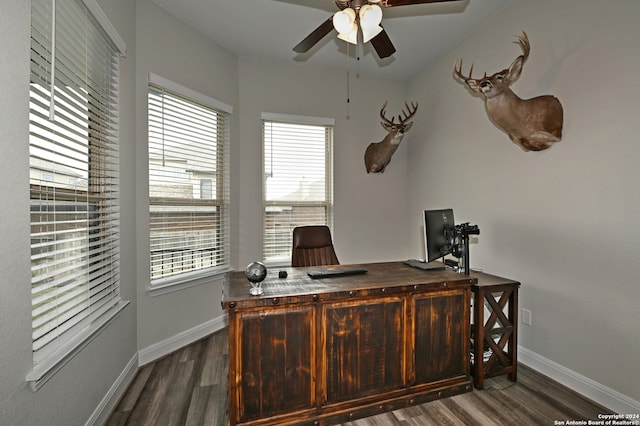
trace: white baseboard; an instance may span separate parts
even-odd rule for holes
[[[640,413],[640,402],[634,400],[587,377],[581,375],[522,346],[518,346],[518,361],[527,366],[564,385],[597,403],[619,414],[633,414]]]
[[[136,353],[127,364],[124,369],[116,380],[100,403],[86,422],[84,426],[103,425],[119,400],[126,390],[137,373],[138,365],[138,356]]]
[[[227,326],[228,319],[226,314],[211,320],[152,345],[139,351],[138,356],[139,365],[142,366],[160,358],[198,340],[203,338],[212,333],[222,329]]]
[[[85,426],[101,425],[105,423],[108,417],[117,403],[124,393],[137,373],[139,367],[162,357],[191,343],[203,338],[212,333],[227,327],[228,319],[226,315],[223,315],[164,340],[139,351],[127,364],[124,369],[85,424]]]

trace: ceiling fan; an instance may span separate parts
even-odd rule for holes
[[[297,53],[305,53],[335,28],[339,32],[338,37],[352,44],[357,44],[359,30],[364,44],[369,40],[380,58],[385,58],[393,54],[396,50],[389,37],[380,24],[382,17],[382,8],[422,4],[427,3],[456,1],[460,0],[335,0],[335,3],[340,10],[324,22],[292,49]]]

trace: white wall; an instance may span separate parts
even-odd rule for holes
[[[138,322],[138,349],[144,349],[212,320],[222,316],[220,298],[222,289],[220,280],[215,280],[193,287],[162,295],[151,297],[147,291],[150,285],[149,270],[148,158],[147,145],[147,90],[149,73],[153,73],[230,105],[234,108],[231,126],[231,169],[235,168],[238,160],[235,155],[238,136],[237,57],[221,48],[163,10],[150,0],[136,1],[136,34],[136,118],[137,128],[136,173],[135,182],[136,186],[137,250],[139,260],[137,264]],[[236,226],[237,200],[233,202],[231,214],[234,230]],[[232,177],[232,192],[238,175],[235,172]],[[233,236],[232,247],[236,244]]]
[[[424,111],[409,148],[409,190],[418,197],[409,199],[408,209],[411,214],[426,208],[453,207],[457,220],[478,223],[481,233],[471,249],[471,266],[521,281],[520,306],[532,311],[532,327],[520,325],[519,345],[541,356],[628,397],[640,401],[640,342],[639,323],[640,237],[640,179],[638,134],[640,130],[640,95],[639,2],[633,0],[593,1],[569,0],[517,1],[410,83],[410,93],[416,93]],[[531,42],[531,55],[513,89],[522,99],[549,93],[559,97],[565,111],[563,140],[543,152],[525,152],[511,142],[504,133],[488,121],[482,100],[472,96],[452,75],[453,62],[464,56],[465,74],[473,61],[475,78],[507,67],[521,52],[511,41],[524,29]],[[416,256],[422,253],[419,218],[410,217],[410,247]]]
[[[239,198],[239,268],[262,257],[261,225],[262,195],[261,113],[265,112],[335,118],[334,147],[334,243],[340,263],[350,263],[396,259],[405,259],[407,255],[406,212],[407,193],[406,188],[407,145],[413,134],[409,132],[383,174],[367,174],[364,164],[364,152],[369,143],[381,141],[387,132],[380,126],[379,112],[384,100],[388,101],[387,114],[399,114],[405,100],[405,84],[397,81],[364,78],[351,71],[349,104],[347,99],[346,70],[316,70],[241,57],[239,64],[240,103],[240,180],[238,189],[235,193]]]
[[[38,391],[32,391],[24,379],[32,367],[29,217],[29,187],[28,118],[30,31],[30,2],[21,0],[3,1],[0,20],[0,85],[3,96],[0,106],[0,182],[0,191],[3,207],[0,211],[0,228],[2,255],[0,259],[0,372],[0,423],[15,425],[82,425],[91,415],[136,353],[135,299],[133,267],[136,255],[132,230],[134,226],[133,188],[122,187],[121,287],[123,298],[133,301],[103,333],[99,335]],[[121,62],[121,108],[123,112],[120,123],[121,149],[121,176],[131,182],[133,176],[134,138],[132,89],[134,85],[134,60],[125,58]],[[109,1],[106,11],[128,46],[134,45],[134,5],[126,0]]]
[[[3,255],[0,259],[0,341],[5,342],[0,349],[0,418],[16,424],[80,424],[88,419],[139,349],[151,347],[221,315],[219,281],[157,297],[149,297],[146,135],[146,76],[150,71],[232,105],[232,264],[237,268],[261,257],[261,154],[260,117],[261,111],[335,118],[335,244],[342,263],[423,257],[419,212],[424,208],[454,207],[457,221],[469,220],[480,225],[481,234],[471,250],[472,266],[522,281],[520,304],[533,312],[533,327],[520,326],[520,345],[633,399],[640,400],[638,368],[640,361],[638,278],[640,197],[636,164],[640,149],[635,146],[640,105],[638,30],[639,3],[633,0],[591,1],[517,1],[451,53],[409,83],[359,78],[352,72],[350,104],[346,104],[346,71],[316,70],[236,57],[163,12],[151,0],[100,2],[129,48],[121,64],[122,294],[133,302],[114,323],[39,391],[32,392],[23,379],[31,368],[28,197],[28,84],[30,16],[28,1],[8,0],[0,17],[0,83],[4,97],[0,107],[0,174],[2,199],[11,201],[11,208],[0,209]],[[523,97],[554,93],[565,108],[564,141],[541,153],[524,153],[487,120],[481,100],[473,97],[451,76],[452,63],[461,56],[478,71],[494,72],[507,66],[520,52],[511,42],[523,28],[530,36],[533,52],[514,90]],[[420,102],[414,124],[384,174],[366,174],[363,163],[365,146],[384,137],[378,118],[379,108],[387,99],[389,114],[398,114],[405,100]]]

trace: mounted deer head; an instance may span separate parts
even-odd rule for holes
[[[403,108],[402,115],[398,115],[399,123],[395,123],[395,117],[390,120],[385,117],[385,111],[387,103],[386,101],[380,110],[381,124],[388,133],[386,137],[380,142],[372,143],[367,147],[364,158],[367,173],[383,173],[391,158],[402,140],[403,136],[411,127],[414,122],[407,122],[417,111],[418,104],[411,103],[411,107],[405,103],[406,113]]]
[[[525,32],[519,37],[517,42],[524,53],[516,58],[509,68],[487,77],[486,72],[480,80],[472,79],[473,64],[470,69],[469,76],[465,76],[461,73],[462,65],[462,58],[459,64],[454,65],[454,72],[456,77],[465,82],[472,91],[484,97],[487,113],[492,122],[507,133],[512,141],[517,144],[525,151],[539,151],[549,148],[552,143],[560,141],[562,132],[563,120],[563,109],[558,99],[550,95],[546,95],[524,100],[513,93],[509,86],[519,77],[530,52],[530,44],[527,36]]]

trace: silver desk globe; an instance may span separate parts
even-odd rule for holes
[[[259,262],[252,262],[247,266],[245,271],[245,275],[251,285],[250,294],[256,296],[263,295],[262,282],[266,277],[267,273],[267,269],[263,263]]]

